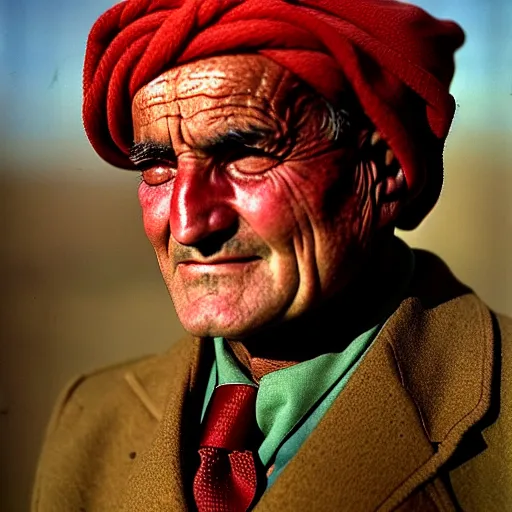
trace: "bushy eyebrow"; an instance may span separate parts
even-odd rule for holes
[[[251,149],[261,149],[261,145],[272,140],[272,132],[268,130],[257,129],[253,128],[247,129],[236,129],[232,128],[227,131],[205,139],[196,145],[197,149],[212,155],[225,152],[236,148],[245,147]],[[134,143],[130,149],[129,158],[136,165],[149,160],[165,160],[175,162],[177,158],[172,146],[167,144],[157,143],[149,141]]]
[[[148,141],[142,142],[134,143],[130,149],[129,158],[135,166],[145,161],[152,160],[162,160],[175,161],[176,157],[175,153],[171,145],[164,144]]]
[[[199,148],[204,151],[211,153],[217,150],[222,150],[234,146],[244,146],[250,148],[260,148],[262,144],[272,139],[272,133],[270,130],[266,130],[254,128],[246,129],[236,129],[232,128],[227,131],[219,134],[209,139],[204,140],[199,144]]]

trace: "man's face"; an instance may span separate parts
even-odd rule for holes
[[[366,203],[354,179],[358,155],[357,144],[334,144],[328,135],[325,103],[280,66],[260,55],[216,57],[181,66],[163,74],[138,92],[132,107],[135,143],[131,158],[143,171],[139,194],[146,234],[154,247],[163,276],[182,324],[194,335],[242,339],[260,329],[295,318],[343,289],[354,271],[362,243]]]

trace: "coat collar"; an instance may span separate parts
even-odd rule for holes
[[[388,321],[342,393],[298,452],[256,507],[255,512],[278,510],[314,510],[317,503],[329,503],[334,510],[392,510],[419,486],[431,478],[453,453],[465,432],[482,418],[489,406],[494,337],[491,316],[486,306],[466,288],[456,281],[441,261],[428,253],[416,252],[417,274],[408,297]],[[197,413],[186,404],[200,401],[204,388],[199,382],[199,361],[211,360],[204,352],[205,343],[189,340],[174,358],[169,370],[173,376],[166,394],[168,398],[156,436],[151,446],[135,467],[126,494],[125,510],[186,510],[187,496],[182,482],[190,482],[186,467],[194,452],[188,449],[194,442],[192,422],[197,420]],[[198,400],[189,399],[196,393]]]
[[[201,374],[208,373],[201,370],[201,359],[209,359],[200,356],[205,350],[199,339],[188,336],[179,341],[157,364],[158,368],[148,368],[136,375],[128,375],[127,383],[149,412],[159,423],[155,436],[146,452],[137,459],[131,472],[123,497],[121,510],[126,512],[139,511],[149,512],[164,511],[183,511],[188,509],[186,503],[190,500],[185,483],[189,480],[190,466],[195,464],[194,451],[188,446],[194,446],[196,440],[194,436],[197,431],[192,425],[199,425],[199,409],[192,406],[201,402],[194,395],[204,393],[203,383],[199,381]]]

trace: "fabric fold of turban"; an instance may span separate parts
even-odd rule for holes
[[[131,104],[137,91],[166,70],[187,62],[222,54],[257,53],[268,57],[297,75],[335,106],[347,80],[357,97],[364,111],[393,151],[403,169],[412,200],[400,220],[399,227],[412,230],[433,207],[439,196],[443,179],[443,148],[455,110],[455,102],[448,89],[454,72],[454,53],[464,42],[464,33],[454,22],[438,20],[416,6],[393,0],[127,0],[116,5],[101,16],[91,30],[87,44],[83,80],[83,117],[86,133],[93,147],[104,160],[120,168],[134,169],[128,157],[133,140]]]

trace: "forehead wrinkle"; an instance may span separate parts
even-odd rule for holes
[[[135,97],[139,104],[141,109],[168,102],[175,100],[177,96],[176,91],[176,83],[174,79],[166,73],[164,73],[138,91]]]
[[[269,69],[266,67],[262,73],[260,81],[255,91],[254,96],[261,98],[265,98],[265,99],[274,97],[274,89],[273,85],[275,85],[275,81],[269,81]],[[270,104],[270,100],[268,100]]]
[[[226,73],[217,69],[213,69],[211,70],[202,70],[192,71],[176,80],[176,94],[179,99],[194,97],[200,94],[207,94],[203,91],[208,91],[212,92],[217,90],[221,90],[223,85],[228,81],[227,78]]]
[[[217,121],[220,118],[230,119],[237,118],[245,118],[249,117],[254,118],[261,122],[272,123],[273,117],[264,106],[228,104],[222,105],[213,102],[206,107],[195,109],[191,109],[187,110],[183,105],[180,105],[181,114],[181,118],[186,121],[193,121],[198,118],[204,117],[203,122]]]
[[[172,97],[175,95],[172,81],[165,76],[161,76],[140,89],[136,94],[132,103],[132,117],[133,127],[135,132],[146,127],[152,123],[158,122],[161,118],[173,114],[172,109]]]
[[[167,126],[169,141],[174,150],[177,155],[180,150],[180,148],[184,148],[187,144],[183,135],[183,119],[181,113],[181,109],[178,101],[177,107],[180,112],[178,116],[167,116]],[[177,122],[172,122],[174,118]]]
[[[299,79],[289,71],[285,71],[280,77],[280,80],[276,82],[272,97],[273,99],[273,104],[272,106],[276,114],[276,118],[282,123],[284,131],[290,128],[287,124],[290,113],[294,107],[296,97],[295,92],[297,87],[300,87],[301,83]],[[289,97],[293,94],[293,97]]]
[[[180,117],[179,109],[179,105],[175,102],[160,101],[152,105],[146,105],[143,107],[138,109],[139,105],[134,102],[132,117],[134,128],[139,128],[146,127],[153,123],[158,123],[162,118],[173,117]]]
[[[157,122],[163,118],[168,118],[181,117],[179,112],[170,112],[167,110],[148,107],[147,111],[147,115],[144,117],[148,119],[148,124],[152,122]]]
[[[279,126],[267,112],[252,109],[245,111],[234,111],[228,112],[223,108],[220,108],[207,111],[198,112],[193,118],[183,119],[182,124],[186,124],[189,133],[194,134],[194,140],[210,139],[215,138],[232,130],[239,131],[259,131],[266,132],[268,138],[275,138],[279,136],[278,130]]]
[[[185,143],[187,147],[196,148],[199,146],[194,135],[189,129],[186,122],[183,120],[177,124],[179,124],[179,131],[181,138],[183,146]],[[185,137],[187,138],[187,142],[185,142]]]
[[[252,96],[271,97],[271,95],[262,93],[262,77],[264,83],[280,81],[279,75],[283,74],[286,70],[272,60],[257,55],[245,56],[225,56],[206,59],[182,67],[179,74],[176,78],[176,87],[178,98],[186,98],[202,93],[210,96],[217,97],[231,94],[234,89]],[[271,94],[272,87],[268,90]]]
[[[193,66],[186,67],[176,80],[178,97],[185,98],[196,96],[198,94],[205,94],[213,97],[224,96],[229,93],[234,89],[242,90],[247,93],[251,93],[254,90],[255,82],[260,80],[260,74],[253,71],[249,73],[233,72],[234,64],[226,55],[227,61],[223,60],[224,69],[219,69],[219,59],[207,59],[204,61],[200,61]],[[235,68],[239,70],[239,66]]]
[[[235,111],[241,115],[247,115],[245,111],[251,111],[254,118],[254,111],[258,112],[262,116],[258,120],[270,120],[269,110],[273,111],[271,105],[263,98],[255,98],[244,93],[237,93],[223,99],[213,98],[203,95],[197,95],[196,98],[204,97],[205,101],[201,102],[189,101],[194,98],[182,99],[176,99],[169,101],[161,100],[150,105],[147,103],[140,109],[144,115],[138,125],[145,126],[152,122],[156,122],[163,117],[179,117],[186,120],[190,120],[199,115],[226,109],[231,112],[228,114],[222,114],[230,117],[234,115]]]
[[[167,117],[163,116],[156,120],[151,120],[143,124],[141,123],[137,123],[137,128],[134,132],[134,142],[153,142],[157,144],[170,144],[168,125]]]

